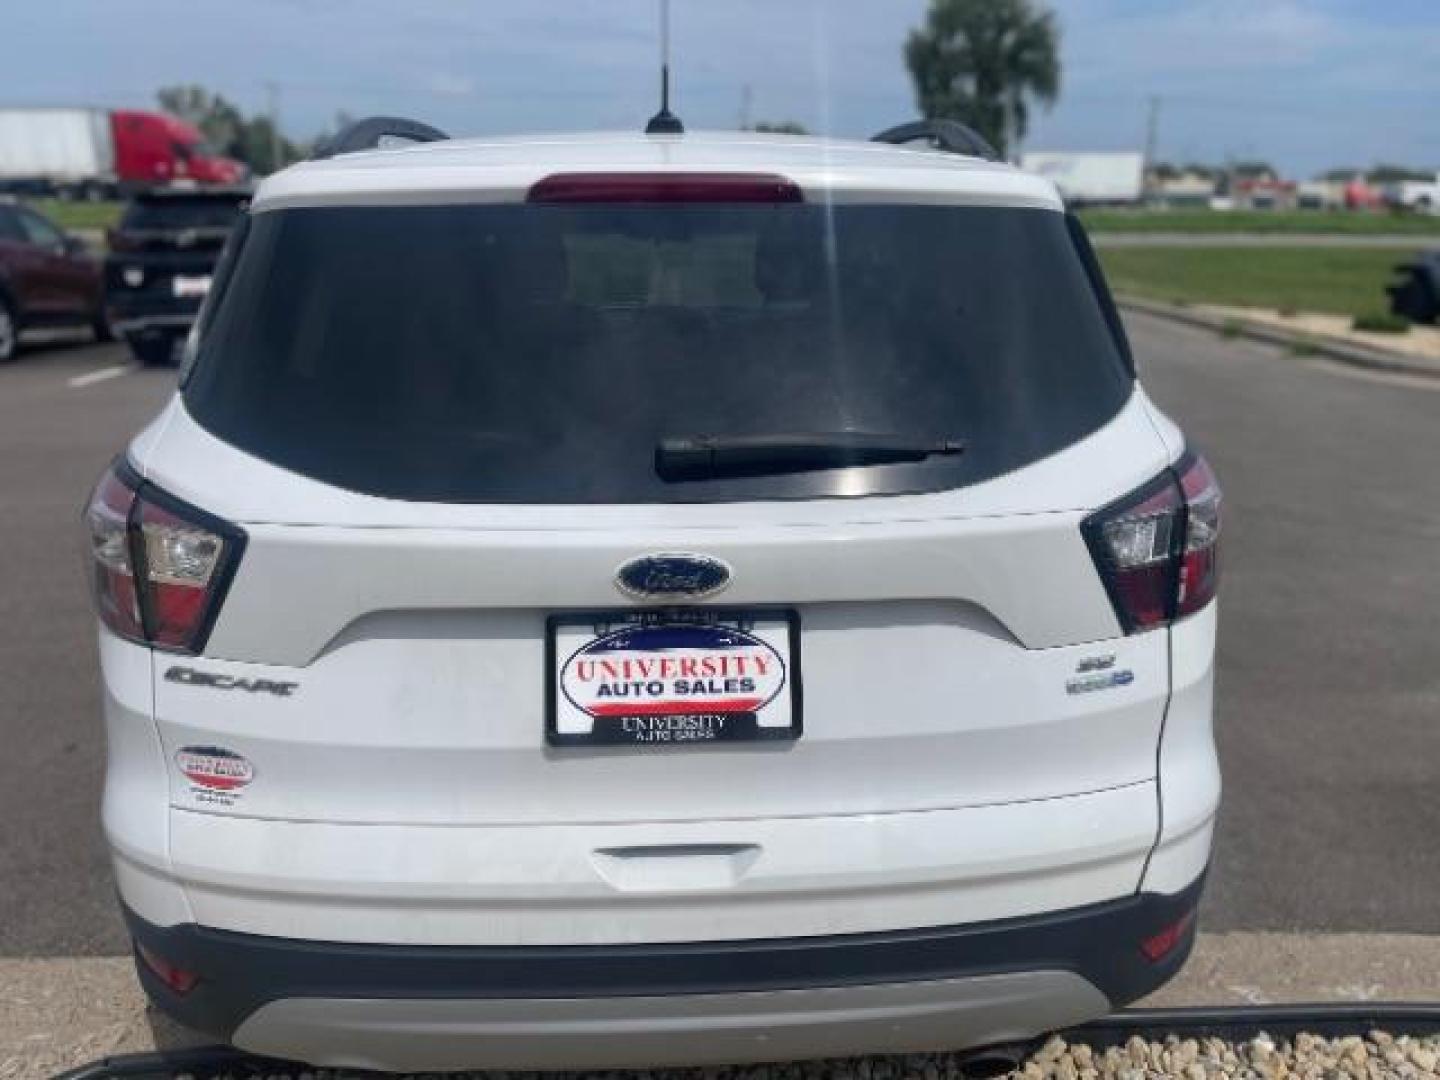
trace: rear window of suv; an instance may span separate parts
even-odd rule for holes
[[[256,213],[205,334],[183,398],[199,424],[241,449],[298,473],[359,492],[406,500],[547,503],[695,502],[913,493],[951,489],[988,479],[1051,454],[1100,427],[1123,406],[1133,381],[1100,295],[1063,214],[1037,209],[903,205],[519,205],[294,208]],[[966,452],[907,462],[677,481],[656,471],[656,448],[663,439],[836,432],[964,441]]]

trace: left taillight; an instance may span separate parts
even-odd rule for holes
[[[129,523],[136,492],[128,477],[112,466],[100,480],[87,507],[85,521],[88,537],[88,558],[93,597],[101,621],[120,636],[133,640],[145,640],[139,608]]]
[[[234,526],[177,499],[141,479],[123,462],[116,462],[99,481],[85,512],[90,579],[97,612],[103,624],[123,638],[169,651],[197,654],[204,645],[244,546],[245,534]]]

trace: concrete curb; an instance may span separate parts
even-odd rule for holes
[[[1231,232],[1217,233],[1091,231],[1091,243],[1098,248],[1146,248],[1163,247],[1200,248],[1337,248],[1411,251],[1433,247],[1440,241],[1440,229],[1431,233],[1369,234],[1337,233]]]
[[[1217,332],[1232,331],[1241,337],[1283,347],[1300,347],[1316,355],[1366,369],[1440,379],[1440,363],[1297,331],[1288,331],[1254,321],[1210,314],[1171,304],[1130,297],[1117,297],[1117,304],[1123,309]]]

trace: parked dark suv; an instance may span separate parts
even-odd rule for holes
[[[0,363],[12,359],[18,350],[20,331],[31,327],[76,325],[93,327],[99,339],[108,337],[104,313],[100,264],[79,239],[72,237],[34,210],[0,196]]]
[[[251,195],[247,188],[160,190],[139,194],[129,203],[117,227],[109,233],[109,253],[105,268],[106,303],[112,324],[143,364],[169,363],[179,342],[188,333],[210,284],[213,269],[228,236],[243,213]]]
[[[1391,300],[1391,311],[1416,323],[1433,324],[1440,322],[1440,247],[1428,251],[1417,253],[1412,260],[1394,267],[1399,276],[1386,290]]]

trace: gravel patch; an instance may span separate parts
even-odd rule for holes
[[[1340,1078],[1440,1078],[1440,1037],[1414,1038],[1373,1031],[1366,1037],[1353,1036],[1329,1039],[1303,1033],[1283,1042],[1262,1034],[1245,1041],[1233,1042],[1217,1038],[1168,1038],[1162,1041],[1132,1037],[1124,1046],[1098,1049],[1082,1043],[1069,1044],[1059,1037],[1051,1040],[1020,1069],[1008,1075],[1026,1080],[1147,1080],[1151,1078],[1177,1078],[1195,1080],[1220,1077],[1311,1080],[1336,1080]]]
[[[736,1067],[533,1073],[496,1072],[443,1074],[444,1080],[966,1080],[978,1076],[1036,1080],[1204,1080],[1211,1078],[1253,1078],[1257,1080],[1433,1080],[1440,1077],[1440,1035],[1417,1038],[1372,1030],[1367,1036],[1325,1038],[1300,1032],[1290,1040],[1276,1040],[1263,1033],[1249,1040],[1168,1037],[1162,1040],[1133,1037],[1122,1045],[1098,1047],[1053,1037],[1013,1070],[996,1061],[977,1061],[955,1053],[916,1054]],[[377,1075],[327,1069],[275,1071],[274,1067],[256,1071],[233,1067],[219,1073],[202,1070],[162,1074],[177,1080],[359,1080]],[[146,1080],[159,1080],[160,1074],[147,1074]],[[397,1076],[386,1080],[424,1080]]]

